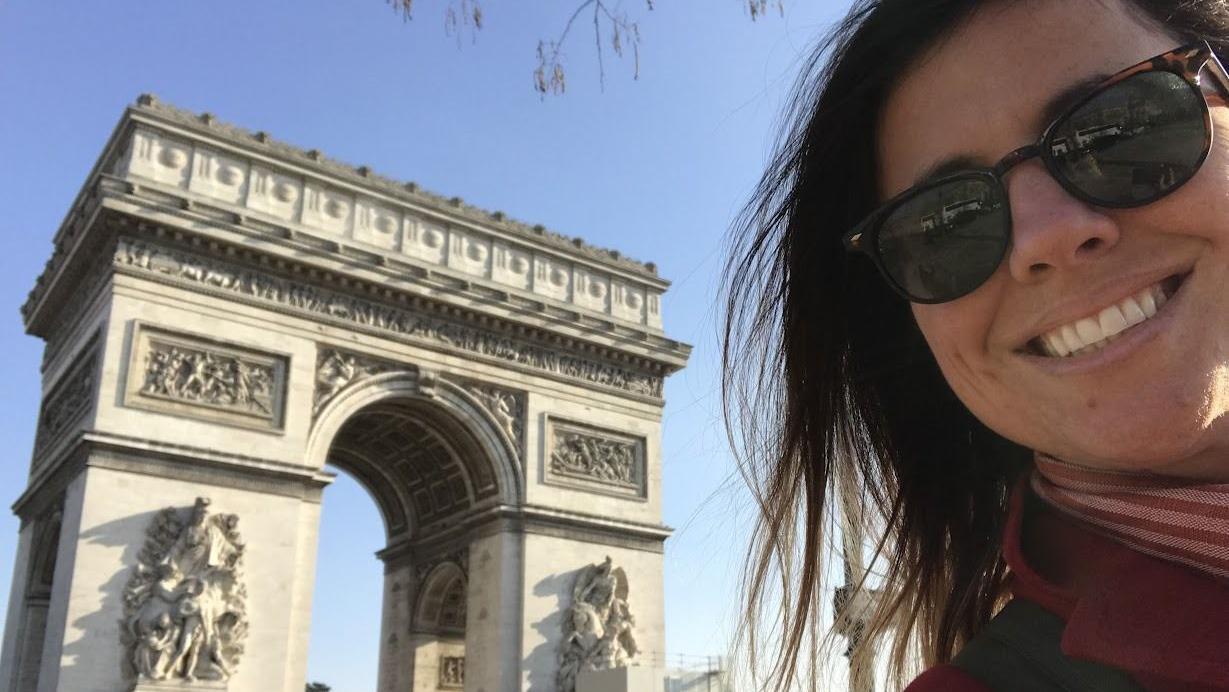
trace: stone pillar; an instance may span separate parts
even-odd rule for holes
[[[411,563],[403,558],[388,558],[385,563],[385,568],[380,641],[379,675],[377,689],[381,692],[406,692],[413,684],[415,669],[415,660],[411,638],[411,612],[417,590],[415,572]]]
[[[80,538],[80,521],[86,486],[85,472],[81,472],[68,484],[64,494],[59,543],[57,548],[56,565],[47,617],[37,685],[38,692],[52,692],[58,689],[64,647],[63,640],[68,621],[69,605],[69,587],[74,571],[77,544]]]
[[[508,527],[499,526],[473,540],[469,548],[469,589],[465,647],[466,655],[465,692],[518,692],[521,688],[521,633],[523,610],[522,601],[524,535]]]
[[[26,522],[19,534],[8,608],[3,646],[0,650],[0,688],[12,690],[21,690],[21,668],[26,659],[25,650],[27,637],[26,632],[27,610],[23,605],[27,600],[27,585],[30,574],[29,563],[31,550],[32,536],[35,528],[32,522]]]
[[[228,692],[302,692],[307,665],[302,641],[307,635],[306,603],[295,594],[310,593],[314,576],[314,550],[319,514],[318,491],[304,490],[305,483],[272,484],[241,472],[202,471],[208,465],[202,460],[184,460],[167,466],[126,454],[94,452],[76,481],[70,487],[65,505],[59,560],[49,616],[38,692],[121,691],[133,690],[132,648],[125,645],[131,614],[125,610],[125,597],[160,513],[169,506],[187,523],[198,497],[208,496],[211,516],[235,515],[245,551],[240,579],[246,595],[244,652],[227,684]],[[306,554],[300,546],[312,546]]]
[[[409,636],[409,655],[413,660],[414,671],[413,684],[402,688],[398,691],[431,692],[441,689],[462,689],[454,684],[459,675],[445,676],[440,668],[444,665],[456,665],[452,660],[466,661],[464,640],[456,637],[439,636],[431,634],[414,633]],[[467,687],[477,683],[466,682]]]
[[[16,658],[13,664],[15,679],[11,681],[13,692],[36,692],[46,635],[49,608],[59,547],[60,527],[60,511],[56,509],[45,511],[39,519],[27,523],[28,531],[22,533],[29,538],[25,556],[21,559],[24,596],[12,602],[20,620],[17,625]]]

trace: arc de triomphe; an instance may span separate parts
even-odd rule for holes
[[[581,666],[630,663],[664,650],[660,449],[663,378],[685,365],[690,348],[663,335],[659,302],[668,285],[650,266],[420,190],[236,128],[144,98],[126,111],[54,238],[54,251],[22,312],[28,332],[45,340],[43,395],[28,487],[13,506],[22,526],[0,662],[0,687],[16,692],[226,689],[236,692],[303,692],[322,491],[332,478],[326,463],[353,475],[375,498],[387,530],[379,689],[388,692],[456,688],[474,692],[555,691]]]

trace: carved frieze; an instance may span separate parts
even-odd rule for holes
[[[560,652],[557,685],[558,692],[575,692],[577,673],[582,670],[605,670],[627,666],[639,651],[633,632],[635,621],[628,605],[629,588],[626,574],[621,567],[614,567],[611,559],[608,555],[602,563],[589,565],[579,571],[572,590],[572,603],[563,615],[563,634]]]
[[[248,626],[242,564],[245,547],[238,530],[237,514],[210,514],[210,499],[201,497],[186,514],[175,508],[166,508],[156,515],[147,530],[147,538],[123,594],[124,624],[121,633],[128,673],[137,679],[138,689],[145,683],[171,681],[182,684],[198,680],[224,681],[234,673],[244,650]]]
[[[124,405],[257,429],[278,430],[282,429],[287,367],[287,358],[197,336],[177,333],[138,324],[135,330]]]
[[[545,472],[546,482],[628,497],[643,498],[647,495],[645,439],[576,422],[547,418],[548,455]]]
[[[131,239],[125,238],[119,242],[115,257],[116,265],[124,269],[153,275],[163,279],[214,290],[269,305],[345,322],[374,330],[412,339],[431,346],[444,347],[499,360],[547,373],[654,398],[662,397],[663,377],[638,372],[616,365],[573,355],[496,332],[446,320],[420,310],[409,310],[294,281],[262,272]]]
[[[60,378],[43,401],[40,413],[33,454],[37,460],[50,445],[61,437],[89,411],[93,404],[97,381],[99,347],[96,336],[82,351],[75,361]]]
[[[318,351],[315,388],[313,398],[313,417],[319,414],[328,403],[350,385],[373,375],[393,371],[398,368],[393,364],[379,359],[329,348],[322,348]]]
[[[441,656],[439,660],[439,688],[446,689],[464,689],[465,656]]]
[[[74,332],[88,321],[84,312],[99,296],[105,284],[109,282],[112,272],[111,263],[99,258],[66,299],[57,308],[47,330],[46,343],[42,358],[42,368],[47,371],[59,357],[63,349],[72,347],[75,342]]]

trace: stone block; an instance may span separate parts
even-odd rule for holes
[[[664,692],[664,673],[661,669],[646,667],[629,667],[599,671],[580,671],[577,680],[577,692]]]
[[[224,681],[200,680],[191,682],[180,680],[169,680],[165,681],[144,681],[138,682],[131,692],[216,692],[228,690],[228,684]]]

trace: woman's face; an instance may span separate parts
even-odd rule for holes
[[[913,306],[914,315],[952,389],[978,418],[1000,434],[1029,447],[1082,465],[1218,479],[1229,478],[1229,215],[1229,109],[1213,103],[1214,146],[1198,175],[1168,197],[1138,209],[1117,210],[1092,207],[1071,197],[1034,158],[1013,169],[1005,178],[1013,222],[1012,247],[996,274],[973,293],[946,304]],[[1034,142],[1045,124],[1048,104],[1072,85],[1115,72],[1183,43],[1113,2],[1037,0],[990,5],[936,46],[907,73],[889,99],[880,124],[879,147],[883,198],[910,187],[928,168],[957,156],[990,167],[1009,151]],[[1160,285],[1169,297],[1153,317],[1124,331],[1105,347],[1063,358],[1043,355],[1035,339]]]

